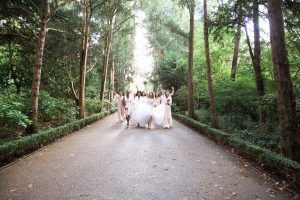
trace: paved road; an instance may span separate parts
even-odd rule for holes
[[[189,128],[175,121],[173,129],[148,130],[137,128],[126,129],[124,124],[116,123],[118,115],[114,114],[81,130],[70,136],[0,171],[0,199],[46,200],[51,199],[56,200],[60,199],[107,200],[123,200],[136,199],[149,200],[156,199],[175,200],[208,199],[216,200],[227,199],[263,200],[270,199],[291,199],[290,194],[284,191],[276,190],[276,186],[262,176],[238,161],[238,157],[232,154],[208,139]]]

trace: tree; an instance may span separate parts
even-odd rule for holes
[[[284,25],[283,20],[282,7],[282,0],[268,0],[268,8],[270,27],[270,36],[272,55],[273,69],[275,77],[276,92],[277,96],[279,117],[279,123],[282,140],[283,149],[286,156],[296,161],[300,161],[300,129],[296,112],[296,105],[292,82],[289,68],[289,64],[287,51],[285,41]]]
[[[115,3],[113,2],[108,3],[110,4],[108,11],[108,15],[107,22],[108,29],[106,33],[105,32],[104,43],[104,51],[102,60],[101,79],[100,99],[101,103],[101,111],[103,111],[104,107],[104,101],[106,82],[107,76],[107,72],[109,60],[109,56],[111,48],[113,34],[113,30],[115,23],[117,8]]]
[[[234,48],[233,56],[232,61],[232,65],[230,78],[234,81],[236,76],[237,66],[238,62],[238,58],[240,45],[241,32],[242,22],[242,6],[238,4],[238,17],[237,21],[235,37]]]
[[[212,127],[217,128],[218,126],[218,122],[216,110],[215,105],[214,93],[213,88],[212,82],[211,67],[210,59],[209,44],[208,25],[207,6],[207,0],[204,0],[203,5],[204,17],[203,15],[204,27],[204,44],[205,48],[206,64],[206,73],[208,84],[208,88],[210,107],[211,119]]]
[[[193,117],[194,115],[194,103],[193,98],[194,94],[193,83],[193,61],[194,57],[193,53],[194,49],[194,18],[195,2],[194,0],[190,0],[189,7],[190,20],[189,39],[189,47],[188,66],[188,76],[187,80],[188,90],[188,115],[189,117]]]
[[[41,24],[41,28],[36,49],[36,58],[34,70],[34,74],[32,83],[32,87],[30,101],[30,109],[29,118],[33,121],[32,125],[28,127],[27,131],[31,133],[36,131],[37,122],[38,114],[38,105],[39,95],[41,76],[41,71],[43,63],[43,59],[45,42],[47,33],[47,25],[50,18],[50,6],[48,0],[45,0],[44,3],[44,13],[42,14],[40,24]]]
[[[55,1],[51,7],[50,4],[49,0],[45,0],[41,3],[42,9],[39,9],[37,5],[33,3],[32,2],[33,6],[37,9],[37,14],[39,15],[40,19],[40,28],[39,35],[36,48],[36,56],[35,60],[34,73],[32,83],[32,87],[30,101],[29,105],[30,107],[29,113],[29,117],[32,122],[31,126],[27,127],[27,132],[30,133],[35,132],[37,128],[38,114],[38,107],[39,95],[41,79],[41,72],[43,64],[43,60],[45,43],[47,34],[49,30],[53,30],[58,31],[56,30],[48,27],[48,23],[50,19],[54,16],[58,8],[66,3],[67,2],[63,2]]]
[[[109,82],[109,106],[112,102],[114,97],[114,93],[115,89],[114,91],[115,80],[114,77],[115,79],[115,62],[113,58],[112,57],[110,65]]]
[[[82,119],[85,115],[85,94],[86,74],[87,64],[88,48],[89,20],[89,0],[82,0],[82,8],[83,13],[82,18],[83,23],[82,28],[82,36],[80,50],[80,84],[79,103],[79,109],[80,107],[79,114]]]
[[[255,78],[258,96],[259,96],[259,102],[261,102],[261,98],[265,95],[265,91],[263,78],[261,66],[261,50],[260,37],[259,18],[259,1],[257,0],[253,0],[253,16],[254,36],[254,45],[253,64],[255,74]],[[260,124],[262,132],[265,132],[264,129],[266,117],[266,113],[262,110],[260,103],[258,107],[259,111],[259,114]]]

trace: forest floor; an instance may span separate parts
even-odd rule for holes
[[[150,130],[132,127],[126,130],[125,125],[117,122],[117,115],[114,114],[79,131],[68,137],[14,163],[0,170],[0,199],[44,199],[108,199],[148,199],[184,200],[197,199],[210,199],[214,200],[229,199],[257,200],[278,199],[297,199],[292,195],[273,181],[268,179],[263,173],[255,171],[250,165],[241,161],[237,155],[222,147],[179,122],[174,121],[174,127],[170,129],[156,129]]]

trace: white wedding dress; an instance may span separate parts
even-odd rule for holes
[[[153,105],[151,114],[152,118],[152,123],[154,127],[161,126],[163,125],[164,117],[166,106],[163,104],[161,104],[161,99],[159,98],[157,99],[155,99]]]
[[[135,98],[134,109],[134,119],[139,126],[143,127],[147,127],[148,122],[149,120],[149,116],[151,111],[151,107],[152,107],[150,99],[149,99],[146,97],[137,97]]]

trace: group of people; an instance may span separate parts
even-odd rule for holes
[[[115,93],[115,98],[114,98],[117,102],[118,113],[119,121],[122,122],[126,119],[127,123],[127,129],[130,124],[134,124],[138,127],[144,127],[150,129],[157,127],[170,128],[172,127],[172,116],[171,114],[172,96],[174,93],[174,88],[172,88],[171,94],[170,91],[161,89],[161,92],[147,92],[137,91],[135,95],[131,90],[128,90],[126,94],[123,92],[119,93]]]

